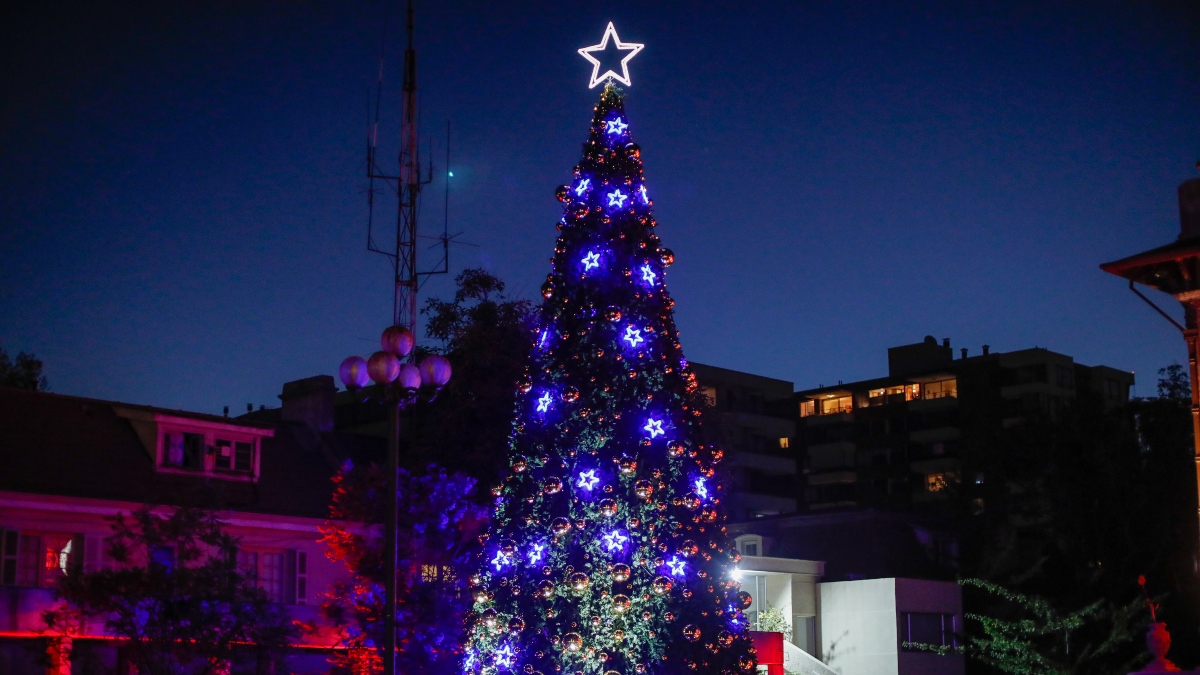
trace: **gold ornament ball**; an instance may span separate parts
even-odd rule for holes
[[[620,583],[627,581],[630,578],[631,570],[629,566],[624,564],[618,564],[613,567],[612,571],[613,581]]]

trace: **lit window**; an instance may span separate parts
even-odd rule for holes
[[[957,398],[957,383],[956,379],[948,379],[925,384],[922,398],[929,399],[934,399],[950,397]]]
[[[717,402],[717,391],[715,387],[705,386],[701,387],[701,391],[710,406],[716,406]]]
[[[821,415],[849,412],[853,409],[852,396],[835,397],[825,398],[820,400],[821,408]]]
[[[438,580],[438,565],[421,565],[421,581],[425,583],[436,583]]]
[[[788,449],[790,444],[790,439],[787,437],[780,437],[778,441],[780,449]]]
[[[939,492],[948,488],[951,483],[957,482],[958,476],[956,472],[940,472],[926,475],[926,488],[928,492]]]
[[[82,561],[83,535],[62,533],[31,533],[7,530],[0,532],[0,584],[52,588]]]
[[[915,400],[920,398],[920,384],[910,384],[901,388],[905,396],[905,400],[908,401]]]
[[[803,417],[811,416],[815,414],[815,401],[811,400],[801,401],[799,405],[800,409],[800,416]]]

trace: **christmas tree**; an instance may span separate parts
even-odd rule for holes
[[[638,145],[632,142],[620,92],[610,85],[603,90],[573,183],[557,188],[564,209],[527,374],[521,384],[511,441],[509,471],[496,488],[492,526],[484,538],[478,573],[471,578],[474,603],[464,655],[464,672],[480,675],[638,674],[649,673],[749,673],[756,667],[744,614],[750,598],[730,575],[739,558],[723,528],[722,486],[715,469],[723,451],[703,442],[701,427],[706,402],[682,353],[664,276],[674,257],[656,235]]]

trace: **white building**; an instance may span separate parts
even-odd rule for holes
[[[739,569],[742,588],[754,598],[748,616],[753,630],[771,630],[781,617],[791,626],[785,632],[784,670],[803,675],[960,675],[966,671],[962,656],[943,656],[904,648],[905,642],[953,646],[962,629],[961,589],[956,583],[898,578],[870,579],[823,583],[824,562],[761,556],[761,536],[743,535],[736,540],[742,559]]]

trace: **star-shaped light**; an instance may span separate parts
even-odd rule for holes
[[[628,128],[628,124],[623,122],[622,118],[618,117],[613,120],[606,123],[606,132],[609,134],[614,134],[619,135],[624,133]]]
[[[588,88],[593,88],[610,77],[615,80],[627,86],[631,86],[627,63],[644,48],[644,44],[634,43],[624,43],[620,41],[613,23],[609,22],[600,44],[578,50],[579,54],[593,64],[593,71]],[[592,52],[603,52],[607,50],[610,34],[617,50],[630,52],[623,57],[621,62],[622,74],[620,75],[610,69],[602,74],[599,72],[602,64],[598,59],[592,56]]]
[[[641,335],[641,330],[629,325],[627,328],[623,338],[630,346],[635,347],[644,342],[644,340]]]
[[[647,423],[643,428],[646,432],[650,434],[650,438],[653,439],[660,435],[666,434],[662,427],[662,421],[657,419],[649,418]]]
[[[628,541],[628,537],[624,536],[619,530],[613,530],[603,536],[604,546],[609,552],[623,550],[624,543]]]
[[[623,194],[619,189],[613,192],[608,194],[608,206],[613,207],[622,208],[625,202],[628,198],[628,195]]]
[[[639,191],[642,198],[643,203],[648,204],[649,200],[645,185],[644,184],[639,187]]]
[[[508,669],[512,666],[514,654],[512,647],[506,644],[495,651],[495,663],[497,667]]]
[[[686,568],[686,562],[677,556],[674,556],[666,563],[669,568],[672,575],[677,577],[681,577],[685,574]]]
[[[578,476],[577,486],[590,491],[598,484],[599,479],[596,475],[594,470],[588,469],[590,470],[580,472]]]
[[[542,397],[539,398],[537,402],[537,412],[547,412],[552,402],[552,397],[549,392],[545,392]]]
[[[599,254],[590,251],[581,261],[584,266],[585,271],[588,271],[599,266]]]
[[[694,484],[694,490],[701,499],[707,499],[709,495],[705,479],[703,478],[698,478]]]
[[[531,565],[535,565],[542,560],[545,545],[540,543],[534,543],[532,546],[527,556]]]
[[[574,190],[577,196],[581,196],[590,188],[591,180],[590,178],[583,178],[579,183]]]
[[[509,564],[508,558],[501,552],[497,551],[496,556],[492,559],[491,563],[495,568],[497,570],[501,570],[505,566]]]
[[[642,280],[652,285],[655,283],[657,276],[648,263],[640,268],[642,275]]]

